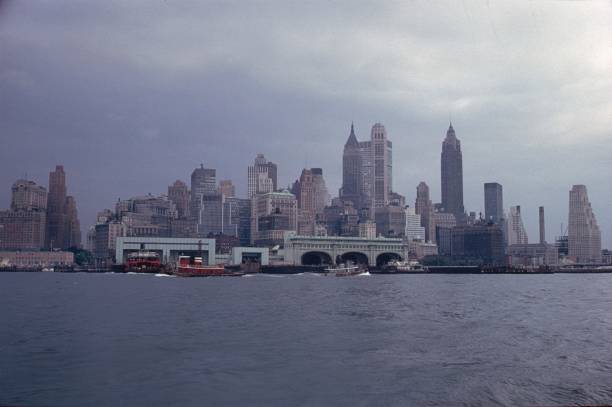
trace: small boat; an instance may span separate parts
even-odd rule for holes
[[[424,273],[429,272],[427,268],[422,266],[419,262],[415,261],[406,261],[393,260],[384,266],[383,265],[381,272],[390,274],[399,273]]]
[[[329,273],[335,273],[335,277],[339,277],[354,276],[364,274],[368,271],[363,265],[350,263],[340,263],[340,264],[326,268],[325,271],[326,275]]]
[[[182,277],[205,277],[228,276],[241,276],[245,274],[239,271],[233,272],[226,271],[224,265],[204,265],[202,261],[202,257],[179,256],[177,267],[173,272],[174,275]]]

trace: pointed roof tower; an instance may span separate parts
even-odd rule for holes
[[[345,148],[348,147],[358,147],[359,144],[354,131],[354,127],[353,123],[351,123],[351,127],[350,134],[345,144]]]

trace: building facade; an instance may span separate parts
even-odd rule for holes
[[[501,184],[497,183],[485,183],[484,186],[485,214],[485,220],[488,222],[492,222],[500,225],[504,218],[503,193],[503,188]]]
[[[574,185],[569,194],[568,248],[570,258],[578,263],[601,263],[601,233],[589,200],[586,186],[582,185]]]
[[[520,206],[511,206],[508,214],[507,225],[507,245],[524,245],[528,244],[528,236],[525,230],[521,215],[521,210]]]
[[[251,222],[251,243],[257,246],[281,246],[284,242],[284,232],[289,231],[297,232],[298,210],[297,200],[294,195],[287,191],[281,191],[255,195],[252,199]]]
[[[183,182],[177,179],[172,185],[168,186],[168,199],[173,202],[175,206],[177,211],[177,215],[179,219],[185,219],[189,218],[190,200],[190,191],[187,185]]]
[[[456,136],[452,123],[447,131],[446,137],[442,144],[441,163],[441,191],[443,211],[454,214],[458,223],[463,223],[465,217],[465,213],[463,199],[463,180],[462,159],[461,142]]]
[[[277,182],[277,165],[266,160],[263,154],[257,154],[253,165],[248,167],[248,197],[250,198],[257,194],[267,193],[276,191],[278,187]]]
[[[217,193],[216,176],[216,169],[204,168],[202,163],[199,168],[194,169],[191,175],[190,214],[193,220],[199,223],[199,219],[202,202],[202,195],[213,194]]]
[[[415,204],[415,213],[420,215],[421,225],[424,229],[425,233],[425,241],[435,243],[435,229],[434,208],[430,196],[429,186],[424,182],[420,182],[417,188],[417,192]]]

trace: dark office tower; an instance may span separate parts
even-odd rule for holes
[[[55,171],[50,172],[49,177],[49,190],[47,200],[47,221],[46,244],[46,248],[63,248],[65,240],[65,229],[66,221],[65,208],[67,193],[64,169],[62,165],[57,165]]]
[[[215,194],[217,192],[216,177],[216,170],[214,169],[204,168],[202,164],[201,164],[200,168],[196,168],[191,175],[191,192],[190,215],[194,221],[199,221],[199,218],[203,195]]]
[[[457,138],[451,123],[442,145],[441,162],[441,177],[442,207],[445,212],[454,214],[459,223],[464,223],[465,215],[463,200],[463,184],[462,161],[461,143]]]
[[[63,248],[81,248],[81,236],[80,223],[78,217],[78,213],[75,198],[67,195],[65,205],[65,229]]]
[[[351,128],[349,136],[345,144],[343,154],[343,170],[342,187],[340,191],[340,197],[344,202],[351,201],[354,208],[360,208],[364,203],[362,201],[363,195],[362,191],[363,179],[363,175],[362,154],[359,143],[355,135],[353,123]]]
[[[177,210],[177,214],[179,219],[185,219],[189,216],[189,212],[190,192],[187,185],[183,182],[177,179],[172,185],[168,186],[168,199],[174,203]]]
[[[503,208],[503,188],[501,184],[497,183],[485,183],[484,186],[485,212],[485,220],[488,222],[492,222],[498,225],[504,217]]]
[[[424,182],[420,182],[417,188],[417,195],[415,203],[415,210],[416,214],[420,215],[421,225],[425,230],[425,240],[429,242],[435,242],[435,232],[434,209],[430,196],[428,185]]]

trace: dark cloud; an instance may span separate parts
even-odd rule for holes
[[[384,123],[394,144],[394,189],[413,200],[416,186],[422,179],[430,184],[435,199],[439,199],[439,151],[450,113],[463,144],[466,206],[478,212],[483,208],[482,182],[497,181],[504,185],[506,206],[520,203],[531,238],[536,239],[537,205],[546,205],[550,237],[556,234],[561,222],[566,223],[568,192],[573,183],[586,183],[608,247],[612,244],[610,132],[612,51],[609,46],[612,12],[608,3],[514,3],[490,5],[486,2],[325,3],[219,2],[181,2],[169,0],[118,2],[0,2],[0,132],[2,139],[0,195],[7,204],[12,181],[26,173],[46,185],[48,171],[58,162],[66,166],[70,191],[77,197],[83,225],[92,224],[96,210],[111,206],[117,198],[150,192],[161,193],[175,179],[187,180],[192,169],[201,163],[218,169],[219,178],[232,178],[244,194],[247,168],[258,151],[279,164],[282,185],[293,181],[304,166],[323,166],[331,190],[336,192],[341,180],[341,150],[353,119],[360,139],[366,138],[374,121]]]

